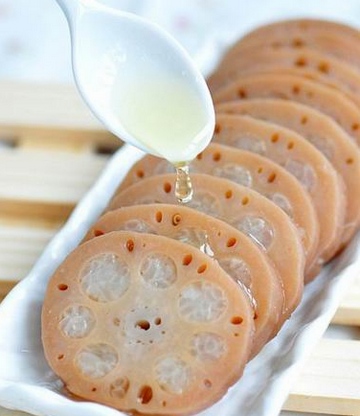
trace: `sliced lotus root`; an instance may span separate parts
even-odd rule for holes
[[[246,75],[242,76],[232,83],[216,91],[214,95],[214,101],[217,103],[239,99],[249,98],[279,98],[299,102],[319,110],[333,118],[339,124],[360,144],[360,109],[347,97],[342,93],[332,88],[304,78],[292,75],[267,73],[267,74]]]
[[[194,196],[188,206],[215,217],[223,220],[249,236],[268,254],[278,271],[284,287],[285,300],[283,314],[285,319],[290,315],[300,301],[303,289],[304,273],[304,254],[300,238],[297,229],[285,212],[265,197],[255,191],[225,179],[204,174],[192,174],[191,178],[194,189]],[[110,204],[109,210],[131,205],[157,203],[178,204],[174,194],[175,175],[168,174],[150,177],[123,190],[114,197]]]
[[[215,91],[222,86],[234,81],[242,74],[265,72],[285,72],[315,80],[333,87],[343,92],[360,107],[360,73],[357,69],[341,60],[315,50],[307,48],[303,48],[299,50],[288,48],[281,48],[274,50],[267,48],[252,48],[241,54],[238,58],[226,63],[221,67],[209,78],[208,83],[212,91]]]
[[[360,193],[358,192],[360,179],[360,151],[357,145],[351,140],[343,129],[329,117],[314,109],[304,105],[291,101],[268,99],[255,99],[253,100],[240,100],[232,102],[222,103],[216,108],[219,113],[238,114],[248,115],[252,117],[276,123],[299,133],[325,155],[342,178],[345,185],[346,205],[346,213],[342,238],[342,244],[346,244],[352,237],[360,226]],[[218,123],[217,131],[222,128]]]
[[[312,266],[316,258],[319,238],[319,229],[317,215],[309,195],[296,178],[279,165],[266,158],[254,153],[218,144],[211,144],[191,163],[190,172],[211,174],[229,179],[244,186],[252,188],[270,199],[287,213],[298,228],[304,248],[306,259],[306,270]],[[119,189],[124,189],[134,183],[154,175],[172,172],[174,167],[163,159],[148,155],[134,165],[125,178]]]
[[[341,236],[344,230],[345,196],[341,179],[329,161],[313,146],[305,139],[293,131],[277,125],[247,116],[224,114],[219,114],[217,120],[218,125],[214,137],[214,141],[259,153],[280,164],[297,178],[310,195],[318,215],[320,230],[318,261],[320,265],[332,258],[338,250],[341,243]]]
[[[360,42],[360,34],[358,29],[342,23],[338,22],[321,19],[305,18],[301,18],[299,19],[292,19],[279,21],[264,25],[254,30],[243,38],[245,40],[250,40],[261,39],[265,36],[266,38],[274,34],[280,37],[288,35],[288,37],[300,33],[309,37],[318,35],[319,33],[330,32],[340,38],[355,42]]]
[[[254,343],[252,351],[252,356],[256,355],[265,343],[278,332],[283,306],[283,289],[278,275],[267,255],[250,239],[245,235],[224,222],[184,206],[161,204],[127,206],[107,213],[94,224],[86,235],[85,240],[114,231],[123,230],[149,233],[166,236],[194,246],[217,261],[235,282],[243,287],[248,295],[254,311],[255,327]]]
[[[242,38],[227,52],[222,62],[231,61],[236,57],[240,57],[245,49],[257,47],[269,47],[275,50],[281,47],[290,47],[299,51],[306,46],[334,56],[355,66],[360,68],[360,39],[358,30],[352,28],[338,23],[323,20],[301,19],[297,20],[286,20],[259,27]]]
[[[42,313],[42,336],[45,354],[50,365],[69,391],[82,398],[105,404],[124,411],[134,411],[145,414],[193,414],[217,401],[241,375],[251,349],[254,329],[253,312],[245,292],[220,267],[215,261],[194,247],[165,237],[131,232],[113,232],[87,242],[73,251],[53,275],[48,286]]]

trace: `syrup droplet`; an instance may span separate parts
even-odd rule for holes
[[[189,174],[189,166],[186,164],[183,164],[175,166],[177,175],[176,179],[175,190],[175,195],[178,201],[185,204],[192,200],[193,193],[193,189],[191,181]]]

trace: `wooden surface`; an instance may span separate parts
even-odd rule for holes
[[[90,187],[105,165],[109,157],[121,144],[120,140],[105,132],[100,124],[87,110],[77,94],[72,88],[61,86],[55,87],[1,83],[0,88],[0,281],[0,296],[5,295],[12,286],[25,276],[51,238],[64,222],[78,201]]]
[[[285,409],[297,411],[299,410],[316,413],[324,413],[336,415],[360,415],[360,341],[356,340],[347,340],[323,339],[316,348],[304,367],[300,376],[292,390],[292,392],[284,407]]]
[[[0,83],[0,294],[0,299],[20,280],[25,276],[48,242],[64,222],[73,208],[96,179],[111,154],[121,145],[120,141],[104,131],[84,106],[76,92],[69,87],[57,86],[43,86]],[[306,412],[313,414],[360,415],[360,340],[323,339],[316,348],[303,370],[288,399],[284,406],[286,410]],[[360,275],[354,285],[345,296],[333,320],[333,324],[356,327],[360,325]],[[14,416],[20,414],[0,409],[0,416]]]

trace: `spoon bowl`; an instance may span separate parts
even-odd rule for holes
[[[123,140],[149,153],[163,157],[175,164],[190,161],[207,146],[212,136],[215,122],[214,109],[210,94],[203,77],[185,50],[165,31],[158,26],[136,15],[110,8],[94,0],[57,0],[66,15],[71,31],[73,72],[77,86],[84,100],[95,115],[103,122],[107,129]]]

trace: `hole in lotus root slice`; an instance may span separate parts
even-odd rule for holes
[[[299,94],[301,90],[299,86],[298,85],[294,85],[292,89],[292,91],[294,95],[298,95]]]
[[[287,148],[289,150],[295,149],[294,148],[295,144],[293,143],[295,142],[291,141],[289,143],[288,141]]]
[[[234,147],[253,152],[261,155],[265,155],[266,151],[266,144],[264,141],[253,136],[243,136],[234,140]]]
[[[307,116],[303,116],[300,121],[302,125],[303,123],[303,125],[307,124],[308,120],[308,117]]]
[[[145,258],[142,262],[140,268],[140,273],[142,277],[146,284],[154,288],[159,289],[165,289],[169,287],[174,284],[177,279],[177,271],[176,266],[174,262],[171,258],[166,255],[159,253],[152,253]]]
[[[270,174],[269,175],[267,179],[268,183],[273,183],[275,180],[277,175],[275,175],[277,174],[273,172]]]
[[[156,234],[157,234],[155,231],[149,224],[142,220],[138,219],[130,219],[122,224],[118,229],[118,230],[127,231],[132,231],[141,233]]]
[[[116,255],[111,253],[103,253],[87,262],[81,272],[81,286],[84,293],[92,300],[100,302],[109,302],[117,300],[123,296],[130,286],[130,271],[128,265]]]
[[[144,171],[142,169],[138,169],[136,172],[136,176],[141,179],[144,177]]]
[[[204,273],[207,269],[207,264],[202,264],[198,267],[197,272],[199,274],[200,274]]]
[[[191,201],[187,205],[192,208],[209,215],[218,218],[220,215],[221,210],[220,203],[217,197],[211,194],[212,193],[205,192],[198,190],[194,195]]]
[[[152,400],[153,396],[153,391],[151,387],[147,385],[145,385],[141,387],[138,393],[138,401],[142,404],[147,404]]]
[[[86,376],[90,378],[95,379],[103,377],[111,372],[116,366],[118,362],[118,355],[115,349],[111,346],[103,343],[89,345],[84,348],[80,350],[75,359],[75,363],[80,372]]]
[[[296,67],[297,66],[299,67],[303,67],[307,66],[307,61],[305,57],[301,56],[297,58],[294,63]]]
[[[124,398],[128,391],[130,386],[130,383],[128,378],[124,376],[125,377],[120,377],[116,379],[110,384],[109,389],[110,396],[114,398],[120,399]]]
[[[98,229],[94,229],[93,231],[94,237],[98,237],[104,235],[104,232],[103,231]]]
[[[218,319],[222,315],[226,308],[228,303],[228,300],[223,291],[220,287],[212,283],[201,281],[190,284],[184,287],[180,293],[179,297],[178,306],[179,312],[181,317],[189,321],[198,322],[212,322]]]
[[[248,187],[252,187],[252,176],[250,171],[242,166],[234,163],[229,163],[219,167],[215,168],[212,173],[216,176],[225,178],[244,186]]]
[[[273,143],[277,143],[279,139],[279,134],[277,133],[273,133],[275,134],[272,134],[271,138],[271,142]]]
[[[202,332],[194,335],[191,340],[190,345],[190,353],[200,361],[214,361],[219,359],[227,352],[227,347],[225,339],[219,335],[214,333],[208,332]]]
[[[208,389],[209,389],[212,387],[212,383],[211,380],[208,379],[204,379],[203,382],[204,386]]]
[[[213,161],[217,162],[221,160],[221,153],[219,152],[215,152],[213,155]]]
[[[230,248],[231,247],[235,246],[237,242],[237,239],[233,237],[229,238],[226,244],[226,246]]]
[[[126,249],[130,252],[132,252],[134,250],[135,246],[135,244],[133,240],[132,239],[128,239],[126,242]]]
[[[124,322],[124,328],[123,328],[126,344],[131,345],[136,345],[140,344],[145,345],[162,342],[166,331],[166,325],[160,316],[158,308],[145,306],[139,306],[126,313],[123,320]]]
[[[208,235],[206,231],[199,228],[191,227],[185,227],[178,230],[172,237],[174,239],[193,246],[197,248],[204,253],[211,257],[215,256],[214,255],[214,251],[210,245]]]
[[[181,220],[182,219],[180,214],[174,214],[172,217],[172,223],[175,227],[176,226],[179,224],[180,224]]]
[[[225,193],[225,197],[226,199],[230,199],[233,195],[233,193],[231,189],[227,190]]]
[[[193,258],[191,254],[188,254],[183,257],[183,262],[181,263],[185,266],[191,265],[189,264],[192,262]]]
[[[146,331],[150,329],[150,322],[147,320],[142,319],[137,322],[136,321],[135,327],[139,328]]]
[[[155,377],[157,382],[162,389],[167,392],[175,394],[182,394],[190,384],[192,380],[192,373],[191,369],[184,361],[177,357],[173,356],[167,356],[158,360],[155,366]]]
[[[300,48],[306,45],[306,42],[303,40],[299,38],[294,38],[291,43],[291,46],[294,48]]]
[[[313,169],[310,165],[303,163],[293,159],[288,159],[286,162],[284,167],[299,180],[306,190],[310,192],[314,187],[316,183],[316,175]]]
[[[71,338],[82,338],[87,336],[91,332],[95,325],[96,321],[93,312],[89,308],[82,305],[74,305],[67,308],[62,314],[59,326],[64,335]]]
[[[168,182],[165,182],[163,185],[163,189],[165,193],[170,193],[172,189],[172,185]]]
[[[243,322],[243,318],[239,316],[234,316],[233,318],[232,316],[231,323],[234,325],[241,325]]]
[[[244,216],[244,217],[233,222],[232,225],[236,228],[250,237],[263,249],[268,250],[273,240],[274,234],[273,228],[271,226],[267,221],[262,218],[258,217],[250,216]]]

